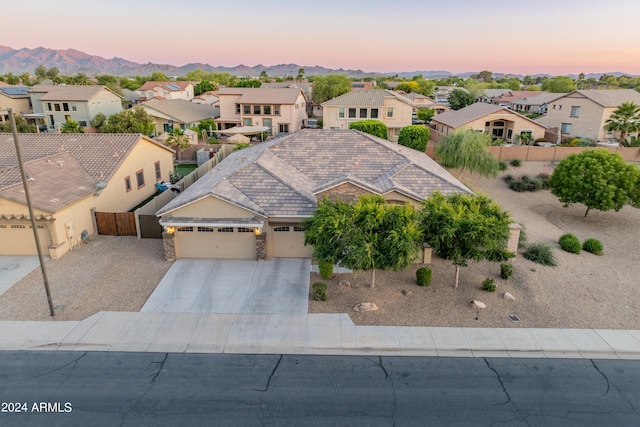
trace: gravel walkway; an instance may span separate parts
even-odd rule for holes
[[[56,312],[55,318],[50,316],[40,268],[35,269],[0,297],[0,320],[81,320],[100,311],[139,311],[166,272],[172,264],[164,259],[161,239],[138,239],[133,237],[91,236],[89,242],[79,246],[59,259],[46,261],[46,266],[51,292]]]

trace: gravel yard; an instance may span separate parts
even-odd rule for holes
[[[172,264],[164,260],[161,239],[143,239],[139,240],[135,237],[118,237],[97,235],[91,237],[88,243],[81,245],[57,260],[49,260],[45,263],[56,314],[54,318],[50,316],[40,268],[35,269],[0,297],[0,320],[81,320],[100,311],[139,311],[164,275]]]
[[[513,260],[514,276],[506,281],[499,278],[499,264],[483,262],[470,264],[461,270],[459,289],[452,289],[454,269],[450,262],[434,256],[432,264],[433,278],[430,288],[416,286],[415,271],[421,264],[401,272],[377,271],[375,288],[369,288],[370,272],[361,272],[355,277],[351,274],[342,274],[327,282],[329,289],[329,302],[310,301],[309,312],[348,312],[355,324],[368,325],[444,326],[475,327],[526,327],[640,329],[640,265],[638,258],[640,251],[640,210],[626,206],[619,212],[590,211],[588,217],[584,217],[585,208],[581,204],[566,208],[548,191],[517,193],[509,190],[501,178],[506,172],[517,176],[542,172],[552,173],[552,165],[541,162],[530,162],[519,168],[511,167],[496,179],[462,178],[477,193],[486,194],[510,212],[514,220],[525,225],[529,243],[542,242],[551,246],[558,261],[558,267],[546,267],[524,259],[520,254]],[[582,240],[592,237],[600,240],[604,246],[604,256],[596,256],[584,251],[577,255],[562,251],[557,242],[560,235],[571,232]],[[352,309],[359,302],[373,302],[379,307],[379,311],[358,313]],[[489,294],[481,289],[481,283],[486,277],[495,279],[497,291]],[[488,308],[477,311],[470,308],[469,303],[475,299],[486,303]],[[514,294],[516,301],[505,301],[501,296],[505,291]],[[351,288],[341,288],[337,282],[342,279],[351,281]],[[515,323],[507,317],[513,313],[522,321]],[[311,283],[321,280],[318,274],[311,274]]]

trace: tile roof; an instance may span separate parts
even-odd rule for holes
[[[71,134],[44,133],[40,134],[19,134],[19,141],[27,173],[35,179],[30,182],[31,195],[37,208],[50,212],[55,212],[94,192],[96,183],[103,181],[108,182],[137,144],[143,139],[172,152],[173,150],[139,134]],[[25,203],[20,173],[12,134],[0,132],[0,196],[21,203]]]
[[[321,130],[307,129],[287,136],[278,138],[233,153],[159,211],[157,215],[165,215],[181,207],[209,196],[220,198],[264,217],[272,215],[310,216],[315,209],[318,194],[342,183],[351,183],[378,194],[396,191],[416,200],[423,200],[436,190],[446,194],[471,191],[433,160],[423,153],[361,132],[350,130]]]
[[[624,102],[635,102],[636,104],[640,104],[640,93],[633,89],[615,89],[611,90],[578,90],[564,96],[569,96],[574,93],[578,93],[588,98],[604,107],[618,107]]]
[[[414,103],[408,98],[394,91],[386,89],[371,89],[367,90],[354,90],[327,101],[321,104],[323,106],[347,106],[370,107],[384,107],[384,98],[393,97],[413,107]]]
[[[213,118],[219,116],[219,109],[208,104],[196,103],[180,99],[172,100],[164,100],[152,99],[141,104],[145,109],[154,110],[159,113],[163,114],[181,123],[192,123],[207,119]]]
[[[140,91],[145,91],[152,90],[157,87],[161,87],[168,91],[182,91],[187,89],[191,85],[193,85],[193,83],[189,81],[173,81],[167,82],[151,81],[147,81],[139,88],[135,90]]]
[[[536,95],[540,94],[540,91],[509,91],[505,93],[493,98],[491,102],[497,103],[501,102],[518,100],[524,98],[528,96]]]
[[[225,88],[227,87],[218,89],[218,95],[219,97],[227,95],[240,95],[241,97],[239,102],[243,104],[255,103],[256,104],[294,104],[296,103],[301,92],[304,94],[303,90],[295,87],[279,88]]]
[[[436,122],[441,123],[452,128],[457,128],[470,122],[484,117],[497,112],[501,112],[517,116],[534,124],[541,126],[541,124],[522,115],[510,109],[494,104],[490,104],[477,102],[459,110],[450,110],[437,115],[432,118],[432,122]]]
[[[541,105],[552,101],[562,97],[566,95],[566,93],[540,93],[533,95],[521,99],[510,101],[517,104],[524,105]]]
[[[30,92],[35,93],[45,92],[46,94],[39,99],[42,101],[87,101],[91,99],[96,95],[102,91],[107,91],[121,98],[122,97],[105,86],[87,85],[36,85],[31,88]]]

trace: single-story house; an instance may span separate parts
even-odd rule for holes
[[[166,231],[164,235],[167,258],[230,258],[261,259],[277,257],[310,257],[312,249],[304,245],[304,221],[312,215],[319,201],[326,197],[353,201],[363,194],[379,194],[391,203],[410,203],[416,206],[436,190],[445,194],[470,193],[470,190],[424,153],[354,130],[305,129],[294,134],[272,139],[252,147],[234,152],[157,212],[160,223]]]
[[[459,110],[452,110],[432,117],[431,124],[439,134],[447,135],[459,129],[468,129],[489,134],[494,139],[500,139],[506,142],[513,142],[516,136],[527,134],[534,140],[545,136],[546,127],[537,122],[507,108],[495,104],[475,103]]]
[[[168,181],[173,168],[173,150],[145,136],[137,134],[73,134],[42,133],[38,134],[18,134],[42,251],[45,256],[58,258],[78,244],[84,236],[97,233],[95,212],[127,212],[156,192],[155,182]],[[13,135],[9,133],[0,133],[0,255],[33,255],[37,252],[14,144]]]
[[[219,109],[208,104],[203,104],[195,103],[181,99],[173,100],[152,100],[142,103],[138,108],[143,108],[150,115],[154,118],[155,134],[159,135],[165,132],[169,132],[175,127],[186,129],[196,128],[201,120],[213,119],[219,116]]]

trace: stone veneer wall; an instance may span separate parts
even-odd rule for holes
[[[165,259],[168,261],[175,261],[176,257],[175,246],[175,235],[165,232],[162,233],[163,244]]]

